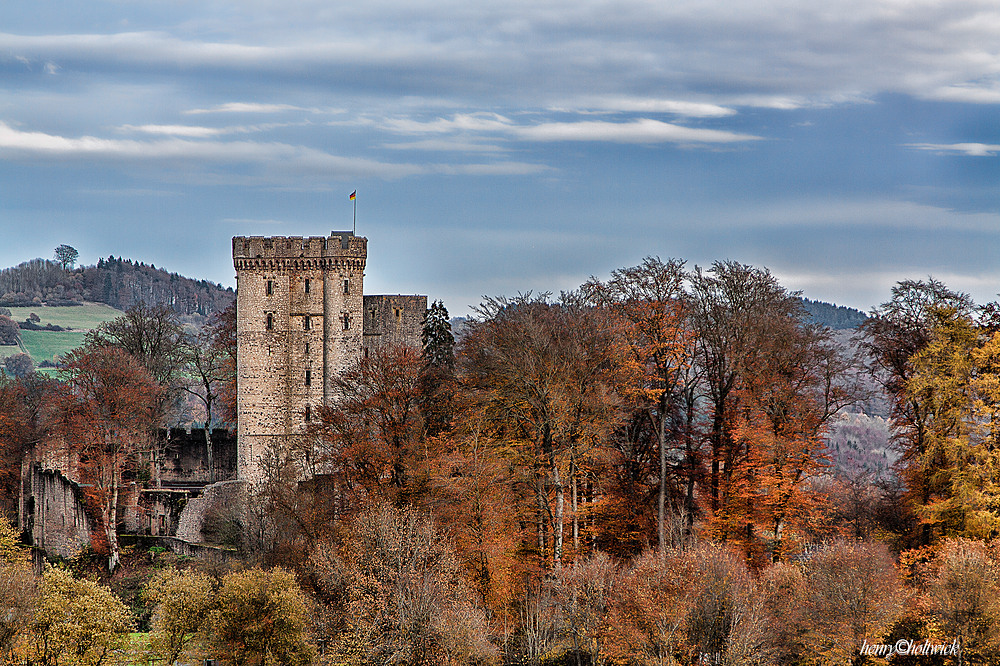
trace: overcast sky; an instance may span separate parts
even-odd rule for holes
[[[371,0],[343,3],[326,0],[87,0],[0,3],[0,266],[14,265],[68,242],[87,265],[109,255],[129,257],[193,277],[234,285],[230,238],[235,235],[322,235],[352,226],[351,190],[357,190],[357,233],[370,239],[366,292],[425,293],[462,315],[483,296],[568,289],[651,255],[686,258],[692,267],[725,258],[766,267],[807,296],[865,309],[884,301],[896,280],[932,275],[984,302],[1000,292],[1000,5],[994,0],[752,0],[489,0]]]

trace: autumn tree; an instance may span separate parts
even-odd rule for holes
[[[45,666],[57,666],[65,663],[92,666],[117,662],[129,644],[129,633],[135,630],[134,619],[125,604],[106,587],[91,581],[76,579],[66,570],[48,566],[42,574],[37,607],[31,626],[32,648],[30,652],[33,662]]]
[[[0,375],[0,492],[0,507],[11,515],[16,515],[22,461],[31,448],[42,440],[48,429],[48,413],[51,409],[57,382],[37,373],[31,373],[12,380]]]
[[[698,473],[700,441],[694,430],[696,388],[699,376],[692,357],[694,338],[688,319],[689,303],[683,286],[686,276],[683,261],[675,259],[664,261],[648,256],[640,266],[615,270],[606,283],[592,277],[582,288],[590,301],[611,312],[611,321],[626,343],[638,382],[626,389],[631,401],[650,422],[651,430],[655,433],[659,464],[659,484],[657,500],[657,543],[664,549],[667,544],[668,475],[674,471],[685,481],[681,511],[689,534],[695,515],[695,485]],[[680,449],[679,469],[670,470],[667,462],[676,457],[667,451],[671,445]],[[642,428],[633,426],[631,432],[643,432]]]
[[[796,294],[786,291],[767,270],[728,261],[715,263],[708,272],[697,268],[692,276],[692,309],[698,344],[698,361],[704,372],[705,393],[711,418],[709,437],[712,450],[708,490],[712,513],[712,533],[721,540],[738,539],[751,549],[766,535],[758,534],[754,514],[762,498],[770,502],[767,531],[779,540],[793,504],[802,498],[802,483],[814,467],[822,423],[852,398],[837,375],[847,367],[821,331],[804,326],[802,306]]]
[[[367,507],[354,517],[345,530],[339,549],[328,544],[314,550],[312,560],[322,584],[329,592],[344,591],[344,630],[335,640],[334,653],[341,664],[441,664],[450,665],[491,663],[495,658],[497,650],[488,642],[485,618],[464,580],[462,567],[447,539],[437,531],[432,521],[411,509],[396,509],[384,503]]]
[[[649,551],[637,558],[623,577],[610,611],[607,642],[610,657],[617,663],[634,663],[647,665],[716,663],[749,665],[771,663],[772,642],[764,606],[752,577],[743,562],[721,546],[703,545],[687,551],[668,550],[666,557]]]
[[[710,442],[712,447],[709,489],[712,512],[717,511],[724,499],[725,486],[737,465],[739,452],[732,431],[734,419],[738,410],[740,381],[749,377],[768,340],[781,331],[793,328],[801,313],[799,303],[794,294],[787,292],[768,271],[731,261],[714,263],[707,272],[697,266],[692,276],[692,312],[698,343],[698,362],[703,366],[707,396],[711,410]]]
[[[331,390],[334,397],[331,405],[317,409],[317,418],[311,430],[316,451],[310,457],[309,477],[317,473],[328,475],[335,480],[340,494],[357,500],[385,498],[401,505],[423,492],[424,481],[422,453],[417,446],[423,431],[419,402],[421,373],[425,364],[418,351],[405,345],[373,350],[349,369],[332,379]]]
[[[305,597],[292,572],[278,568],[263,570],[255,568],[227,574],[223,577],[217,594],[214,608],[210,615],[212,643],[218,654],[237,666],[268,666],[309,664],[313,650],[306,640],[307,605]]]
[[[622,355],[602,311],[587,307],[574,295],[564,295],[559,302],[549,303],[544,296],[523,295],[516,298],[488,299],[477,311],[479,316],[463,339],[462,357],[465,385],[475,396],[470,406],[484,416],[489,426],[487,435],[512,446],[520,454],[521,464],[533,471],[534,482],[537,553],[557,568],[561,565],[566,543],[566,515],[572,516],[571,536],[574,547],[579,547],[580,464],[589,451],[604,440],[620,418],[618,390],[623,378]]]
[[[236,329],[236,301],[213,316],[208,324],[210,344],[217,359],[220,379],[217,388],[220,420],[226,423],[235,424],[237,411],[237,379],[236,368],[237,352]]]
[[[579,558],[556,573],[554,584],[554,603],[559,608],[562,623],[570,637],[577,666],[582,663],[581,655],[585,654],[589,656],[588,664],[601,664],[604,658],[604,642],[607,632],[608,615],[616,593],[616,587],[619,582],[619,572],[614,562],[604,553],[596,553],[585,558]]]
[[[154,605],[150,643],[152,650],[169,664],[175,663],[198,635],[204,631],[215,600],[211,577],[192,571],[177,571],[170,569],[163,569],[156,573],[146,588],[146,596]]]
[[[771,629],[772,643],[778,664],[794,664],[805,651],[803,644],[803,638],[807,628],[807,583],[801,566],[784,562],[779,562],[766,567],[760,574],[758,589],[763,601],[768,623]]]
[[[30,445],[31,435],[27,427],[28,414],[24,400],[23,387],[20,382],[12,381],[0,373],[0,487],[3,491],[2,496],[11,500],[17,496],[20,483],[21,463],[24,455]],[[18,507],[14,501],[3,502],[1,515],[6,512],[15,515]]]
[[[214,448],[212,438],[212,429],[215,423],[216,406],[226,389],[225,384],[229,380],[232,367],[228,353],[219,337],[223,333],[216,327],[209,327],[195,335],[186,335],[182,336],[184,358],[182,369],[186,378],[179,383],[183,390],[197,398],[202,405],[205,413],[204,430],[207,466],[209,471],[209,483],[215,483]]]
[[[1000,571],[986,546],[982,543],[962,539],[945,542],[934,563],[934,574],[928,587],[933,614],[940,623],[943,636],[957,638],[960,644],[958,663],[985,663],[1000,649]]]
[[[494,620],[502,626],[512,627],[516,625],[513,608],[527,570],[533,568],[521,558],[523,544],[531,535],[530,527],[522,520],[523,510],[531,506],[533,481],[530,473],[515,463],[519,459],[515,451],[487,435],[489,421],[465,404],[458,404],[455,429],[447,436],[429,440],[426,444],[430,449],[430,495],[427,502],[441,529],[449,536],[457,554],[464,564],[466,578]]]
[[[961,313],[953,307],[933,305],[928,308],[928,334],[926,342],[909,360],[910,375],[903,389],[903,396],[921,415],[919,449],[908,451],[907,480],[921,491],[913,500],[922,523],[935,535],[955,536],[981,532],[988,537],[1000,527],[1000,515],[994,515],[980,526],[974,511],[985,507],[973,505],[972,488],[962,482],[970,480],[970,472],[983,469],[976,462],[986,463],[992,473],[988,450],[977,451],[972,410],[973,353],[980,345],[979,335],[970,316]],[[972,469],[961,469],[970,464]]]
[[[0,616],[0,659],[7,663],[13,663],[13,653],[19,641],[27,631],[34,613],[36,597],[36,585],[24,550],[21,546],[18,533],[4,515],[0,514],[0,608],[4,609]]]
[[[112,347],[122,350],[134,359],[162,389],[158,393],[158,418],[164,418],[182,391],[180,386],[181,372],[188,355],[182,329],[175,311],[165,305],[151,306],[140,303],[118,318],[103,323],[85,335],[85,344],[89,347]]]
[[[771,332],[753,365],[740,381],[740,409],[735,416],[733,434],[743,463],[729,475],[728,502],[716,517],[716,528],[738,541],[742,541],[748,553],[754,552],[759,538],[767,538],[770,559],[781,560],[793,547],[791,536],[801,536],[808,530],[822,499],[808,487],[824,469],[824,436],[829,420],[842,409],[859,399],[861,393],[849,359],[844,357],[830,338],[829,331],[805,325],[793,318],[783,318],[771,323]]]
[[[859,341],[869,358],[868,369],[889,395],[892,402],[891,415],[896,431],[896,442],[902,453],[901,463],[907,486],[910,507],[928,506],[934,493],[934,480],[922,472],[921,461],[926,459],[931,444],[927,441],[927,425],[931,416],[929,404],[914,399],[907,386],[914,374],[913,359],[931,341],[933,322],[932,311],[942,308],[951,311],[955,317],[965,318],[971,316],[973,305],[971,298],[966,294],[950,290],[941,282],[931,278],[925,281],[903,280],[893,287],[890,300],[873,309],[861,328]],[[933,532],[931,523],[924,522],[914,537],[923,545],[931,543]]]
[[[97,510],[97,517],[107,543],[108,567],[112,572],[119,563],[117,524],[119,504],[126,473],[134,469],[141,451],[148,449],[150,433],[155,420],[160,388],[143,368],[130,355],[115,347],[83,347],[70,353],[64,358],[65,390],[59,401],[56,427],[65,441],[80,458],[81,478],[88,484],[86,492],[88,499]]]
[[[813,554],[806,566],[806,606],[808,630],[803,640],[811,661],[818,664],[837,663],[863,664],[867,658],[859,652],[865,641],[871,644],[878,643],[889,631],[904,609],[905,593],[887,549],[879,543],[838,542]]]

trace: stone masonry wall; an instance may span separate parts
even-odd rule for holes
[[[364,342],[366,351],[377,348],[385,348],[398,345],[407,345],[418,349],[422,347],[421,335],[427,306],[427,297],[423,295],[369,295],[364,297]]]
[[[361,359],[367,350],[405,343],[418,349],[428,297],[417,295],[364,295],[363,280],[367,257],[367,240],[350,232],[332,232],[329,237],[233,237],[233,256],[237,280],[238,480],[257,481],[263,476],[263,457],[270,446],[289,447],[292,439],[305,435],[316,408],[334,401],[332,380]]]
[[[180,515],[176,533],[177,538],[190,543],[218,542],[230,534],[235,534],[236,529],[230,532],[230,528],[241,528],[246,526],[247,517],[248,489],[246,481],[224,481],[205,487],[203,495],[189,500]]]
[[[58,470],[45,469],[33,464],[27,478],[28,486],[25,490],[25,512],[22,519],[22,528],[28,530],[31,535],[32,545],[44,551],[47,555],[72,558],[90,543],[91,525],[84,508],[81,488],[63,476]]]
[[[214,478],[209,474],[207,449],[204,429],[193,429],[189,430],[174,428],[160,431],[160,439],[163,443],[161,457],[158,462],[160,479],[163,488],[176,488],[199,487],[215,481],[230,480],[236,478],[236,464],[237,450],[236,433],[226,429],[212,429],[212,439]]]
[[[340,372],[361,356],[363,279],[368,240],[348,232],[332,232],[331,237],[234,237],[233,256],[237,273],[238,479],[258,480],[261,476],[261,458],[268,446],[304,433],[312,411],[328,399],[332,374]]]

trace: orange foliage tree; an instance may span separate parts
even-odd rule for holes
[[[748,555],[754,555],[766,540],[770,558],[779,562],[793,546],[788,533],[801,535],[811,527],[822,498],[809,485],[825,467],[823,435],[829,419],[860,396],[850,369],[850,361],[842,356],[825,331],[787,319],[777,322],[765,347],[739,385],[741,408],[734,417],[735,470],[727,476],[726,501],[714,518],[713,532],[718,536],[742,543]]]
[[[117,522],[120,496],[127,472],[134,469],[141,451],[150,448],[149,437],[155,423],[161,388],[134,358],[119,348],[109,347],[85,347],[73,351],[64,358],[65,388],[58,402],[57,427],[64,440],[79,457],[81,478],[87,483],[86,496],[92,508],[96,509],[98,521],[107,542],[108,567],[112,572],[119,564],[119,549],[117,537]]]
[[[577,550],[581,545],[580,520],[580,488],[581,464],[594,447],[602,443],[621,418],[619,391],[622,380],[622,353],[602,311],[584,306],[574,295],[566,295],[557,303],[548,303],[545,297],[490,298],[478,310],[480,319],[472,324],[463,341],[462,354],[465,388],[472,393],[470,408],[484,415],[485,435],[508,444],[519,458],[516,462],[533,473],[535,506],[531,522],[535,525],[537,555],[557,567],[561,566],[566,544],[566,520],[571,519],[571,543]]]
[[[42,439],[45,433],[47,406],[57,383],[38,373],[31,373],[10,381],[0,373],[0,497],[0,511],[4,511],[13,517],[17,511],[16,499],[18,495],[22,460],[28,450]]]
[[[308,436],[292,444],[294,450],[288,452],[297,468],[286,485],[287,509],[293,512],[308,506],[316,510],[316,528],[329,529],[319,524],[354,511],[367,502],[382,499],[402,506],[426,492],[426,450],[420,446],[423,427],[419,409],[420,379],[423,363],[419,351],[404,345],[374,350],[331,382],[334,398],[329,405],[319,407],[311,418]],[[314,479],[310,484],[295,484],[294,480],[302,477]],[[309,516],[301,515],[297,519],[304,528]],[[303,492],[311,494],[312,499],[302,497]]]
[[[427,443],[431,451],[429,506],[451,538],[457,553],[463,562],[468,580],[488,611],[490,621],[497,633],[507,635],[513,628],[513,605],[523,578],[530,568],[522,558],[522,547],[531,532],[520,519],[525,509],[530,509],[533,483],[529,475],[516,464],[517,454],[484,434],[482,421],[471,410],[461,409],[463,425],[448,435],[433,439]]]
[[[659,258],[647,257],[640,266],[615,270],[606,283],[593,278],[582,287],[590,301],[609,311],[611,321],[629,353],[627,361],[632,367],[633,381],[624,387],[624,393],[648,421],[655,436],[658,453],[657,542],[662,549],[666,543],[668,477],[672,470],[667,461],[674,462],[679,457],[668,453],[669,441],[681,450],[676,471],[685,482],[681,511],[688,533],[693,522],[695,511],[695,484],[698,470],[700,442],[694,431],[696,389],[699,375],[693,362],[694,336],[688,322],[688,303],[684,289],[684,261],[673,259],[663,262]],[[633,424],[632,431],[643,432],[639,424]]]

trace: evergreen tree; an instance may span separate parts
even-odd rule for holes
[[[451,328],[448,312],[442,301],[438,300],[433,302],[431,306],[425,313],[421,338],[423,346],[423,355],[427,365],[439,368],[450,368],[454,366],[455,357],[454,353],[455,341]]]
[[[426,433],[432,437],[446,430],[451,423],[454,395],[455,340],[451,330],[448,311],[441,301],[434,301],[425,314],[422,333],[424,367],[420,379],[420,407],[424,417]]]

